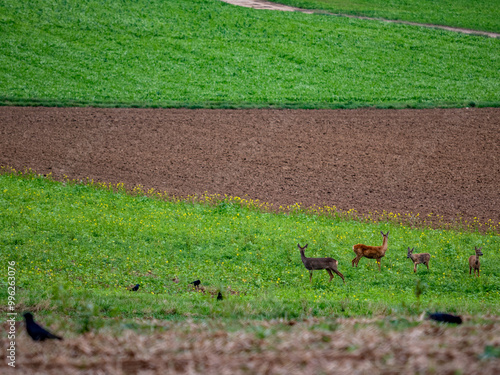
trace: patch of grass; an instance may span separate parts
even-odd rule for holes
[[[19,175],[12,172],[0,175],[0,262],[16,261],[16,309],[51,312],[75,317],[80,333],[102,326],[97,316],[177,320],[189,318],[266,319],[296,319],[320,316],[343,316],[416,315],[425,310],[437,310],[463,314],[499,314],[500,272],[496,266],[500,260],[500,236],[496,233],[481,234],[476,232],[411,228],[390,222],[361,222],[331,215],[317,215],[291,210],[287,213],[264,212],[256,202],[239,203],[228,199],[217,204],[205,204],[183,200],[166,200],[149,197],[139,188],[130,193],[119,187],[54,181],[34,174]],[[331,256],[339,261],[339,269],[346,277],[344,285],[337,276],[330,284],[325,271],[314,271],[312,286],[300,259],[296,243],[309,244],[307,257]],[[380,245],[382,231],[390,231],[389,247],[380,272],[373,260],[361,259],[358,269],[351,267],[352,245],[358,243]],[[405,257],[408,245],[431,254],[430,269],[420,268],[414,275],[412,263]],[[485,255],[481,260],[481,278],[469,276],[467,260],[475,246],[481,246]],[[1,306],[7,306],[7,288],[2,284],[0,295]],[[128,292],[125,287],[137,283],[142,284],[138,292]],[[203,281],[197,290],[188,283],[196,279]],[[215,297],[220,289],[224,295],[224,301],[217,301]],[[425,286],[416,294],[416,282]]]
[[[382,108],[419,108],[439,106],[499,105],[498,53],[500,40],[410,26],[290,12],[269,12],[237,7],[214,0],[135,1],[124,6],[120,0],[100,1],[61,0],[24,2],[5,0],[0,3],[0,100],[1,104],[66,106],[81,105],[147,107],[230,108],[353,108],[371,106]]]
[[[358,0],[354,1],[346,0],[280,0],[275,2],[308,9],[326,10],[333,13],[346,14],[389,19],[448,26],[495,32],[500,32],[500,2],[496,0],[481,0],[472,2],[467,0],[393,0],[389,2],[385,0]]]

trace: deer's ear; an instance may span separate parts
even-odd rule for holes
[[[304,247],[304,249],[308,247],[308,245],[307,243]]]

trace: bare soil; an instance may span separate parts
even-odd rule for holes
[[[500,348],[500,325],[494,319],[481,324],[466,324],[455,327],[447,327],[426,321],[420,323],[404,321],[404,319],[341,319],[337,320],[313,319],[301,321],[242,322],[243,327],[229,330],[224,324],[215,322],[195,323],[189,321],[172,323],[161,321],[147,320],[152,325],[158,324],[164,330],[146,334],[126,330],[121,336],[110,333],[88,334],[75,337],[67,337],[62,341],[37,343],[32,341],[20,326],[16,347],[16,369],[12,369],[3,364],[2,374],[202,374],[206,375],[265,374],[307,375],[311,374],[409,374],[450,374],[491,375],[498,374],[500,363],[497,352]],[[7,348],[9,344],[7,339],[0,339],[3,348]]]
[[[290,205],[298,202],[305,206],[334,206],[343,210],[355,209],[362,213],[377,211],[442,215],[448,221],[458,217],[473,220],[500,222],[500,109],[489,108],[406,110],[236,110],[49,108],[41,107],[0,107],[0,164],[18,169],[31,168],[39,173],[79,179],[88,177],[98,181],[115,183],[122,182],[130,187],[141,185],[179,196],[208,193],[225,194],[256,199],[276,205]]]

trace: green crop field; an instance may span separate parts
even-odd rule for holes
[[[415,315],[427,310],[438,309],[465,314],[500,314],[500,238],[496,229],[482,234],[465,227],[461,230],[444,230],[403,226],[393,221],[369,222],[343,218],[333,214],[307,214],[297,207],[281,213],[265,212],[261,204],[236,197],[201,202],[173,200],[155,192],[127,191],[121,187],[68,181],[58,182],[32,174],[19,175],[13,172],[4,172],[0,177],[0,247],[0,260],[6,269],[8,261],[15,262],[18,307],[86,322],[90,311],[100,316],[118,315],[126,319],[149,317],[164,319],[206,318],[257,319],[346,316]],[[306,254],[310,257],[333,257],[339,261],[339,270],[345,275],[345,285],[337,275],[329,284],[326,271],[315,271],[310,285],[308,272],[302,264],[297,244],[309,244]],[[375,261],[362,258],[357,269],[350,266],[354,255],[351,247],[357,243],[381,245],[381,231],[390,231],[388,250],[379,273]],[[405,257],[408,245],[431,255],[430,270],[420,264],[417,274],[413,274],[413,263]],[[482,273],[480,278],[469,275],[468,257],[473,254],[475,246],[482,247],[484,255],[481,261]],[[7,287],[0,288],[2,306],[7,306]],[[136,283],[142,284],[137,293],[131,293],[125,288]],[[197,279],[203,281],[198,291],[189,282]],[[226,298],[219,304],[214,297],[220,290]]]
[[[369,16],[367,17],[381,18],[456,27],[495,32],[500,32],[500,0],[481,0],[477,1],[457,0],[390,0],[357,0],[353,1],[347,0],[281,0],[276,2],[303,8],[324,10],[334,13]]]
[[[499,104],[500,40],[420,27],[321,15],[247,9],[213,0],[134,1],[124,5],[122,1],[26,1],[2,0],[0,4],[0,98],[1,104],[135,106],[238,107],[349,108],[362,106],[397,107],[468,106],[495,106]],[[498,19],[493,12],[487,12],[491,19]],[[474,13],[462,17],[474,19]]]

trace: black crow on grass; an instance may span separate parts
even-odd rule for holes
[[[129,291],[138,291],[138,290],[140,286],[140,284],[136,284],[136,285],[130,288]]]
[[[191,284],[192,284],[196,287],[200,285],[201,283],[201,281],[200,280],[196,280],[190,283]]]
[[[25,322],[28,335],[35,341],[43,341],[47,339],[54,339],[63,340],[63,338],[53,334],[48,331],[39,325],[33,320],[33,315],[28,312],[23,315],[25,319]]]
[[[454,315],[445,313],[433,313],[429,314],[428,319],[430,319],[439,322],[457,324],[462,324],[462,318],[459,316]]]
[[[222,293],[220,292],[219,291],[217,298],[218,301],[222,301],[223,299]]]

